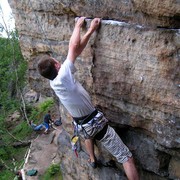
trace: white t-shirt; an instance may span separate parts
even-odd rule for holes
[[[74,74],[76,71],[76,69],[74,65],[70,60],[66,59],[62,65],[55,79],[50,81],[50,85],[55,92],[56,94],[59,98],[61,102],[65,107],[71,115],[73,117],[80,117],[85,116],[92,113],[95,109],[91,102],[89,94],[87,92],[78,81],[74,78]]]

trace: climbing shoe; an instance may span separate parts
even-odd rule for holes
[[[92,162],[90,161],[92,160],[88,159],[88,162],[91,167],[95,169],[96,167],[97,169],[97,162],[96,161]]]

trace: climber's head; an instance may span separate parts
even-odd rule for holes
[[[59,62],[55,59],[51,57],[48,55],[43,55],[45,56],[41,57],[38,63],[38,70],[41,75],[46,78],[52,80],[56,77],[61,66],[60,62]]]

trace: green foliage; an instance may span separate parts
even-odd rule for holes
[[[4,158],[2,159],[7,160],[9,159],[9,152],[8,152],[6,147],[2,147],[1,149],[0,147],[0,158]]]
[[[12,32],[10,38],[4,38],[0,37],[0,95],[0,135],[1,144],[0,149],[0,157],[4,162],[7,166],[13,169],[15,165],[12,163],[12,159],[17,156],[19,156],[18,162],[23,162],[25,152],[27,147],[22,149],[20,148],[13,148],[12,144],[14,140],[8,131],[14,136],[18,139],[24,140],[30,132],[31,129],[28,126],[26,122],[22,119],[23,123],[19,122],[18,126],[16,128],[16,124],[7,131],[5,120],[8,115],[21,107],[21,102],[20,93],[25,85],[26,83],[26,77],[27,63],[23,57],[20,49],[18,36],[17,32]],[[8,169],[4,168],[0,173],[0,179],[14,179],[14,174]],[[13,131],[10,130],[13,128]]]
[[[24,151],[24,147],[22,148],[15,148],[10,144],[14,143],[14,138],[13,140],[10,136],[8,137],[7,135],[5,139],[3,136],[3,140],[6,140],[5,144],[4,142],[3,144],[0,148],[0,157],[2,160],[7,162],[8,164],[9,162],[8,163],[9,160],[11,165],[12,164],[11,162],[13,158],[14,157],[20,153],[20,155],[22,155],[22,151]]]
[[[28,114],[28,118],[31,120],[32,119],[37,118],[37,117],[39,113],[38,108],[35,106],[30,105],[32,104],[26,104],[26,113]]]
[[[4,119],[5,119],[3,115],[0,115],[0,130],[1,138],[2,136],[5,132],[5,130]]]
[[[28,106],[29,115],[29,119],[35,121],[33,122],[38,122],[38,120],[43,118],[44,114],[48,112],[48,110],[49,110],[53,107],[55,103],[53,99],[54,98],[47,98],[46,100],[42,102],[36,107],[34,107]]]
[[[17,99],[18,91],[24,86],[26,81],[25,82],[26,75],[27,63],[23,58],[19,45],[18,37],[17,32],[11,34],[11,38],[0,38],[0,85],[1,83],[0,90],[0,98],[1,100],[0,105],[1,109],[0,107],[1,112],[5,113],[9,111],[9,109],[13,109],[17,108],[18,105],[19,107],[19,102]]]
[[[48,172],[51,176],[52,176],[59,172],[60,170],[60,165],[58,164],[53,164],[49,167]]]
[[[22,118],[22,119],[18,121],[14,121],[13,128],[11,124],[7,130],[7,123],[5,120],[7,116],[16,110],[18,110],[22,107],[21,102],[20,94],[23,88],[26,84],[26,78],[27,62],[23,58],[19,45],[18,36],[17,32],[11,34],[11,37],[7,39],[0,37],[0,85],[0,100],[1,98],[0,105],[0,138],[1,142],[0,151],[0,158],[4,161],[6,165],[12,169],[19,166],[24,160],[24,155],[27,150],[27,147],[21,148],[14,148],[12,144],[17,139],[23,141],[34,131],[29,126],[26,121]],[[27,113],[29,120],[40,120],[45,113],[55,104],[52,98],[50,98],[39,104],[37,107],[32,107],[28,105],[27,109]],[[14,174],[10,170],[5,167],[0,173],[0,179],[14,179]],[[53,176],[53,180],[55,180],[57,175],[57,180],[60,180],[61,172],[56,169],[56,167],[53,167],[47,175],[51,177],[47,179],[50,180]],[[16,159],[15,166],[13,162],[12,164],[12,159]]]
[[[8,170],[3,170],[5,171],[0,171],[0,179],[3,180],[13,180],[15,176],[15,174],[14,173]]]
[[[16,126],[15,127],[12,132],[13,135],[18,139],[22,141],[26,139],[26,137],[32,133],[32,130],[29,126],[26,121],[24,121],[20,123]]]
[[[45,101],[40,104],[39,104],[38,108],[41,113],[49,111],[47,110],[49,109],[54,105],[54,101],[53,98],[49,98],[45,100]]]
[[[61,172],[60,165],[58,164],[52,164],[47,170],[44,175],[39,179],[44,180],[63,180],[62,173]]]

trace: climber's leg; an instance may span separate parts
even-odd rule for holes
[[[138,178],[138,174],[136,169],[134,163],[132,156],[132,154],[129,150],[127,146],[126,146],[118,135],[112,127],[108,126],[106,133],[102,139],[100,141],[109,152],[116,158],[119,163],[122,163],[126,173],[127,177],[131,180],[137,180]]]
[[[139,180],[139,178],[137,170],[135,166],[135,164],[132,156],[131,158],[127,159],[129,160],[124,163],[123,164],[124,169],[126,174],[128,178],[128,180]]]
[[[89,157],[92,163],[93,162],[95,161],[94,148],[94,144],[92,139],[86,139],[85,142],[86,149],[89,155]]]

